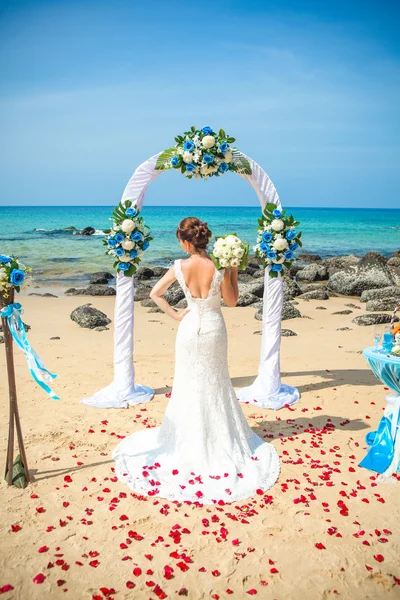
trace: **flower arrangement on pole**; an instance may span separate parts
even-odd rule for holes
[[[123,273],[125,276],[132,277],[137,270],[142,258],[143,254],[149,246],[152,239],[149,228],[145,225],[143,217],[140,216],[140,211],[134,206],[130,200],[120,202],[114,210],[110,220],[114,222],[112,228],[104,231],[107,237],[103,240],[103,244],[107,247],[106,254],[114,256],[114,268]]]
[[[5,298],[9,297],[10,290],[14,289],[18,292],[20,292],[22,286],[28,282],[28,275],[31,271],[31,269],[25,266],[17,257],[13,256],[4,255],[0,254],[0,294]]]
[[[242,174],[251,174],[251,168],[248,160],[238,149],[231,146],[236,139],[228,135],[222,128],[217,134],[209,125],[199,129],[192,125],[191,129],[175,137],[176,145],[163,151],[158,158],[155,166],[156,170],[178,169],[189,179],[207,179],[211,177],[222,177],[225,173],[232,171]]]
[[[218,270],[225,268],[237,268],[241,270],[245,270],[248,264],[249,246],[247,243],[239,239],[235,232],[221,236],[216,237],[216,242],[215,242],[210,256]]]
[[[290,268],[294,260],[294,254],[297,249],[302,247],[301,237],[303,233],[297,232],[296,227],[301,224],[291,215],[287,215],[286,211],[278,209],[276,205],[272,203],[268,203],[264,209],[262,217],[258,220],[259,226],[257,229],[258,234],[257,239],[257,243],[254,247],[255,254],[262,260],[264,268],[270,267],[269,276],[275,278],[283,269],[283,267]]]

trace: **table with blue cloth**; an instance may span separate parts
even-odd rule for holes
[[[396,393],[386,396],[387,406],[376,431],[367,434],[366,441],[370,447],[367,454],[359,465],[381,474],[381,479],[388,479],[397,471],[399,471],[400,461],[400,358],[382,352],[372,347],[364,350],[363,355],[377,378]]]

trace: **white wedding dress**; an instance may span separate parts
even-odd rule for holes
[[[203,504],[212,504],[221,500],[227,503],[255,496],[257,490],[268,490],[277,480],[279,473],[279,459],[276,449],[256,435],[248,425],[240,406],[229,377],[227,357],[227,332],[221,309],[221,288],[224,272],[216,269],[207,299],[193,298],[185,282],[181,268],[181,260],[176,260],[174,266],[176,278],[185,293],[190,311],[181,321],[177,332],[175,372],[171,397],[161,426],[136,432],[123,440],[113,452],[118,478],[129,486],[134,492],[180,501],[197,501]]]

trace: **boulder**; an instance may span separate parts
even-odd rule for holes
[[[383,314],[375,313],[370,314],[364,314],[354,318],[352,321],[354,323],[361,326],[365,326],[390,323],[391,321],[391,315],[387,313],[381,313]],[[398,321],[398,317],[394,320]]]
[[[282,315],[282,320],[286,320],[301,317],[301,314],[299,310],[289,302],[284,302],[283,304]],[[258,320],[262,320],[262,315],[263,307],[261,306],[257,311],[254,317]]]
[[[303,293],[297,297],[300,299],[309,300],[326,300],[330,299],[328,294],[325,290],[321,289],[322,290],[315,290],[304,293]]]
[[[353,311],[349,309],[345,309],[343,310],[334,312],[333,315],[348,315],[353,313]]]
[[[185,297],[185,295],[182,289],[176,281],[164,294],[163,296],[171,306],[174,306],[181,300]]]
[[[345,305],[346,307],[354,309],[361,310],[361,307],[356,305],[352,303],[346,303]]]
[[[283,279],[283,286],[284,300],[286,301],[293,300],[295,297],[300,295],[302,291],[298,285],[295,281],[288,277],[285,276],[281,279]]]
[[[150,298],[140,301],[140,305],[147,308],[153,308],[157,306],[155,302]]]
[[[113,288],[106,285],[90,284],[87,288],[69,288],[65,293],[66,295],[79,296],[77,295],[90,296],[115,296],[117,291]]]
[[[261,279],[257,279],[250,282],[243,283],[239,283],[239,294],[251,293],[259,298],[263,298],[264,288],[264,281]]]
[[[296,277],[298,272],[302,270],[304,270],[306,265],[298,262],[296,261],[294,261],[290,267],[290,269],[287,272],[285,267],[284,266],[284,271],[288,273],[290,277]]]
[[[85,305],[78,307],[73,311],[71,313],[70,318],[77,323],[80,327],[94,329],[94,328],[108,325],[112,321],[103,312],[95,308],[90,305]]]
[[[284,337],[290,337],[297,336],[297,333],[289,329],[281,329],[281,336]]]
[[[246,293],[239,294],[239,296],[237,304],[238,307],[245,307],[254,304],[259,301],[259,298],[253,294],[249,292],[244,292]]]
[[[367,302],[366,306],[366,310],[374,312],[375,311],[389,311],[393,312],[398,303],[400,299],[399,297],[389,297],[387,298],[382,298],[372,299]]]
[[[96,272],[89,275],[89,282],[92,284],[106,284],[115,277],[114,275],[108,272],[102,271],[98,271],[100,272]]]
[[[248,283],[253,282],[253,277],[245,272],[239,272],[238,275],[238,281],[244,283]]]
[[[262,261],[259,257],[255,256],[250,256],[248,260],[248,266],[253,267],[259,267],[262,265]]]
[[[400,301],[400,287],[394,286],[383,287],[385,288],[376,289],[372,289],[364,291],[361,295],[360,302],[367,302],[370,300],[380,299],[390,297],[394,297],[394,298],[398,297],[398,301]]]
[[[148,286],[139,282],[135,286],[135,292],[134,301],[139,301],[146,300],[150,298],[151,287]]]
[[[168,271],[169,269],[164,267],[158,266],[154,267],[153,268],[154,277],[159,278],[160,278],[165,275]]]
[[[183,309],[187,308],[187,301],[185,297],[181,299],[175,306],[176,309]]]
[[[365,255],[352,273],[343,271],[339,271],[330,277],[328,288],[342,295],[355,296],[361,296],[362,292],[366,290],[388,287],[393,286],[394,282],[387,266],[387,259],[379,254],[371,252]]]
[[[255,278],[259,279],[260,278],[264,278],[265,272],[265,270],[263,269],[259,269],[253,273],[253,279]]]
[[[153,269],[145,266],[140,266],[142,267],[139,267],[135,274],[135,279],[138,280],[146,280],[154,278],[155,274]]]
[[[311,283],[307,284],[301,284],[300,289],[302,294],[303,293],[307,293],[311,291],[320,291],[320,290],[324,291],[328,293],[328,289],[325,284],[319,283]]]
[[[353,272],[358,264],[360,263],[361,259],[355,255],[351,254],[353,255],[333,257],[326,259],[324,263],[329,275],[330,276],[339,271]]]
[[[316,254],[308,254],[302,253],[304,254],[300,254],[297,256],[297,260],[301,263],[309,263],[322,262],[322,259],[320,255]]]
[[[88,226],[81,230],[81,235],[93,235],[95,233],[95,229],[92,227]]]
[[[398,255],[396,254],[388,260],[387,265],[391,267],[400,267],[400,254]]]
[[[304,281],[308,282],[328,280],[328,274],[325,266],[313,263],[309,265],[302,269],[298,271],[296,277],[297,281]]]

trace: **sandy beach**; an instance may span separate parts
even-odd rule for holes
[[[240,503],[213,507],[173,504],[162,499],[138,497],[115,478],[111,454],[119,439],[136,430],[156,426],[162,421],[173,376],[176,323],[135,303],[135,361],[137,381],[154,387],[157,393],[151,402],[124,410],[96,410],[78,402],[112,381],[112,330],[99,332],[81,328],[69,318],[74,307],[90,302],[113,319],[114,298],[23,297],[24,321],[30,325],[29,340],[49,369],[59,375],[53,386],[62,399],[56,403],[46,396],[31,379],[23,355],[15,349],[19,404],[29,466],[34,481],[24,491],[2,483],[0,586],[11,586],[3,597],[12,600],[75,598],[149,599],[185,597],[195,600],[206,598],[246,598],[252,595],[267,599],[374,599],[399,597],[400,513],[398,482],[378,483],[374,474],[357,466],[366,450],[365,434],[376,428],[384,408],[387,391],[374,377],[360,351],[373,344],[372,327],[358,327],[351,320],[366,310],[358,299],[336,297],[327,301],[299,299],[298,307],[303,317],[283,322],[283,327],[292,329],[298,336],[282,338],[282,380],[299,388],[303,396],[297,405],[276,412],[243,405],[244,414],[257,433],[273,443],[281,457],[281,473],[277,483],[269,492]],[[250,383],[256,375],[259,356],[261,323],[254,319],[254,308],[223,309],[228,328],[230,373],[235,388]],[[4,346],[0,346],[1,376],[1,455],[4,463],[8,417],[8,401]],[[333,315],[351,303],[357,306],[350,315]]]

